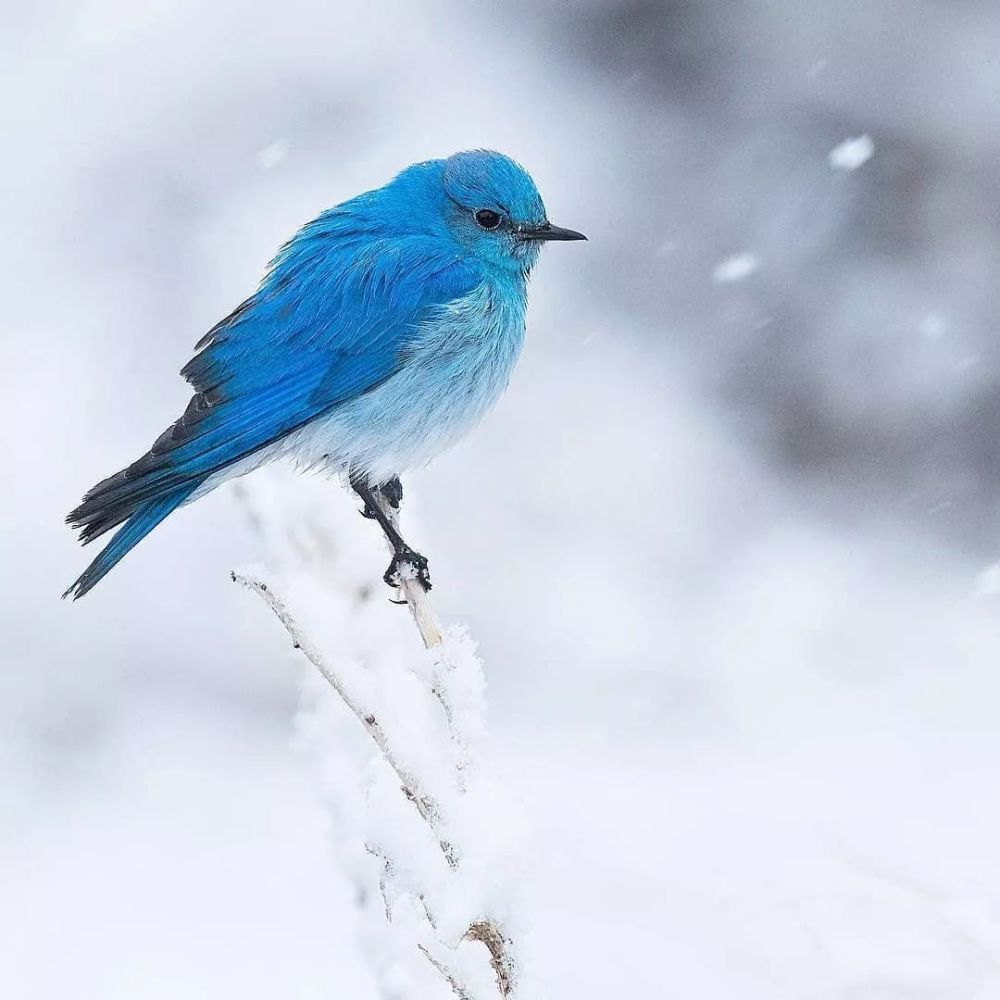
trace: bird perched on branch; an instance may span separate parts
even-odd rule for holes
[[[389,183],[320,214],[278,251],[257,291],[214,327],[196,344],[196,354],[180,372],[195,390],[187,409],[136,462],[94,486],[68,518],[86,544],[117,526],[111,541],[63,595],[83,596],[169,513],[229,480],[282,456],[344,476],[364,501],[366,514],[378,519],[394,550],[385,581],[396,586],[403,563],[429,588],[427,560],[405,543],[375,493],[395,508],[401,499],[400,473],[424,463],[465,434],[497,400],[507,384],[523,341],[528,277],[543,242],[586,239],[581,233],[551,225],[535,185],[525,170],[508,157],[492,151],[471,151],[410,166]]]

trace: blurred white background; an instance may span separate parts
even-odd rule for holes
[[[548,248],[533,280],[528,344],[509,394],[479,433],[409,480],[411,536],[431,557],[439,608],[473,630],[488,668],[495,754],[530,821],[525,862],[533,948],[551,997],[647,996],[728,1000],[984,1000],[1000,996],[1000,619],[1000,349],[998,112],[1000,7],[966,0],[585,1],[581,3],[3,2],[0,30],[0,175],[4,496],[0,526],[0,996],[77,999],[375,997],[309,760],[291,746],[301,667],[270,617],[227,576],[262,553],[231,486],[170,518],[86,600],[70,607],[57,597],[88,560],[61,519],[93,482],[138,456],[187,402],[178,371],[199,336],[252,290],[275,247],[321,209],[383,182],[409,162],[484,145],[513,154],[534,174],[554,222],[586,231],[591,243]],[[276,469],[245,482],[328,514],[335,531],[367,535],[373,582],[386,563],[372,529],[337,486]],[[874,154],[851,170],[832,149],[865,135]]]

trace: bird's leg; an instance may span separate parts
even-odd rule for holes
[[[403,491],[401,482],[398,477],[394,477],[380,487],[382,495],[394,510],[398,510],[403,496]]]
[[[352,476],[350,481],[352,487],[365,504],[364,515],[378,521],[393,550],[392,560],[383,577],[384,581],[393,588],[397,588],[400,583],[399,571],[403,563],[407,563],[413,570],[416,578],[426,591],[431,589],[427,558],[412,549],[404,540],[389,517],[384,512],[377,502],[372,488],[361,478]],[[393,479],[387,486],[394,484],[392,495],[386,495],[386,486],[379,489],[392,507],[397,508],[402,491],[398,479]]]
[[[378,488],[378,490],[393,510],[398,510],[402,499],[403,493],[401,481],[398,477],[394,477]],[[364,517],[370,519],[378,519],[374,509],[366,499],[365,506],[360,512]]]

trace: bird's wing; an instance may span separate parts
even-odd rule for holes
[[[181,370],[196,392],[184,414],[158,438],[148,453],[125,469],[94,487],[70,517],[90,539],[125,519],[137,505],[207,477],[279,439],[340,404],[374,388],[397,371],[414,332],[432,312],[470,291],[479,279],[473,267],[459,253],[446,258],[430,240],[416,236],[409,239],[349,241],[338,251],[320,245],[297,248],[295,241],[280,255],[258,292],[207,333],[196,347],[198,354]]]

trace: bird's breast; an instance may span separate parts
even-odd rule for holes
[[[524,291],[483,283],[467,294],[433,310],[421,324],[402,355],[400,369],[378,387],[336,409],[311,438],[309,451],[320,451],[329,465],[366,474],[373,481],[383,481],[408,469],[422,465],[466,434],[493,406],[506,388],[523,343],[525,310]]]
[[[524,297],[485,282],[465,296],[437,309],[422,325],[407,354],[398,376],[401,390],[412,392],[412,420],[433,437],[443,432],[449,436],[463,434],[491,408],[506,388],[523,343],[524,331]]]

